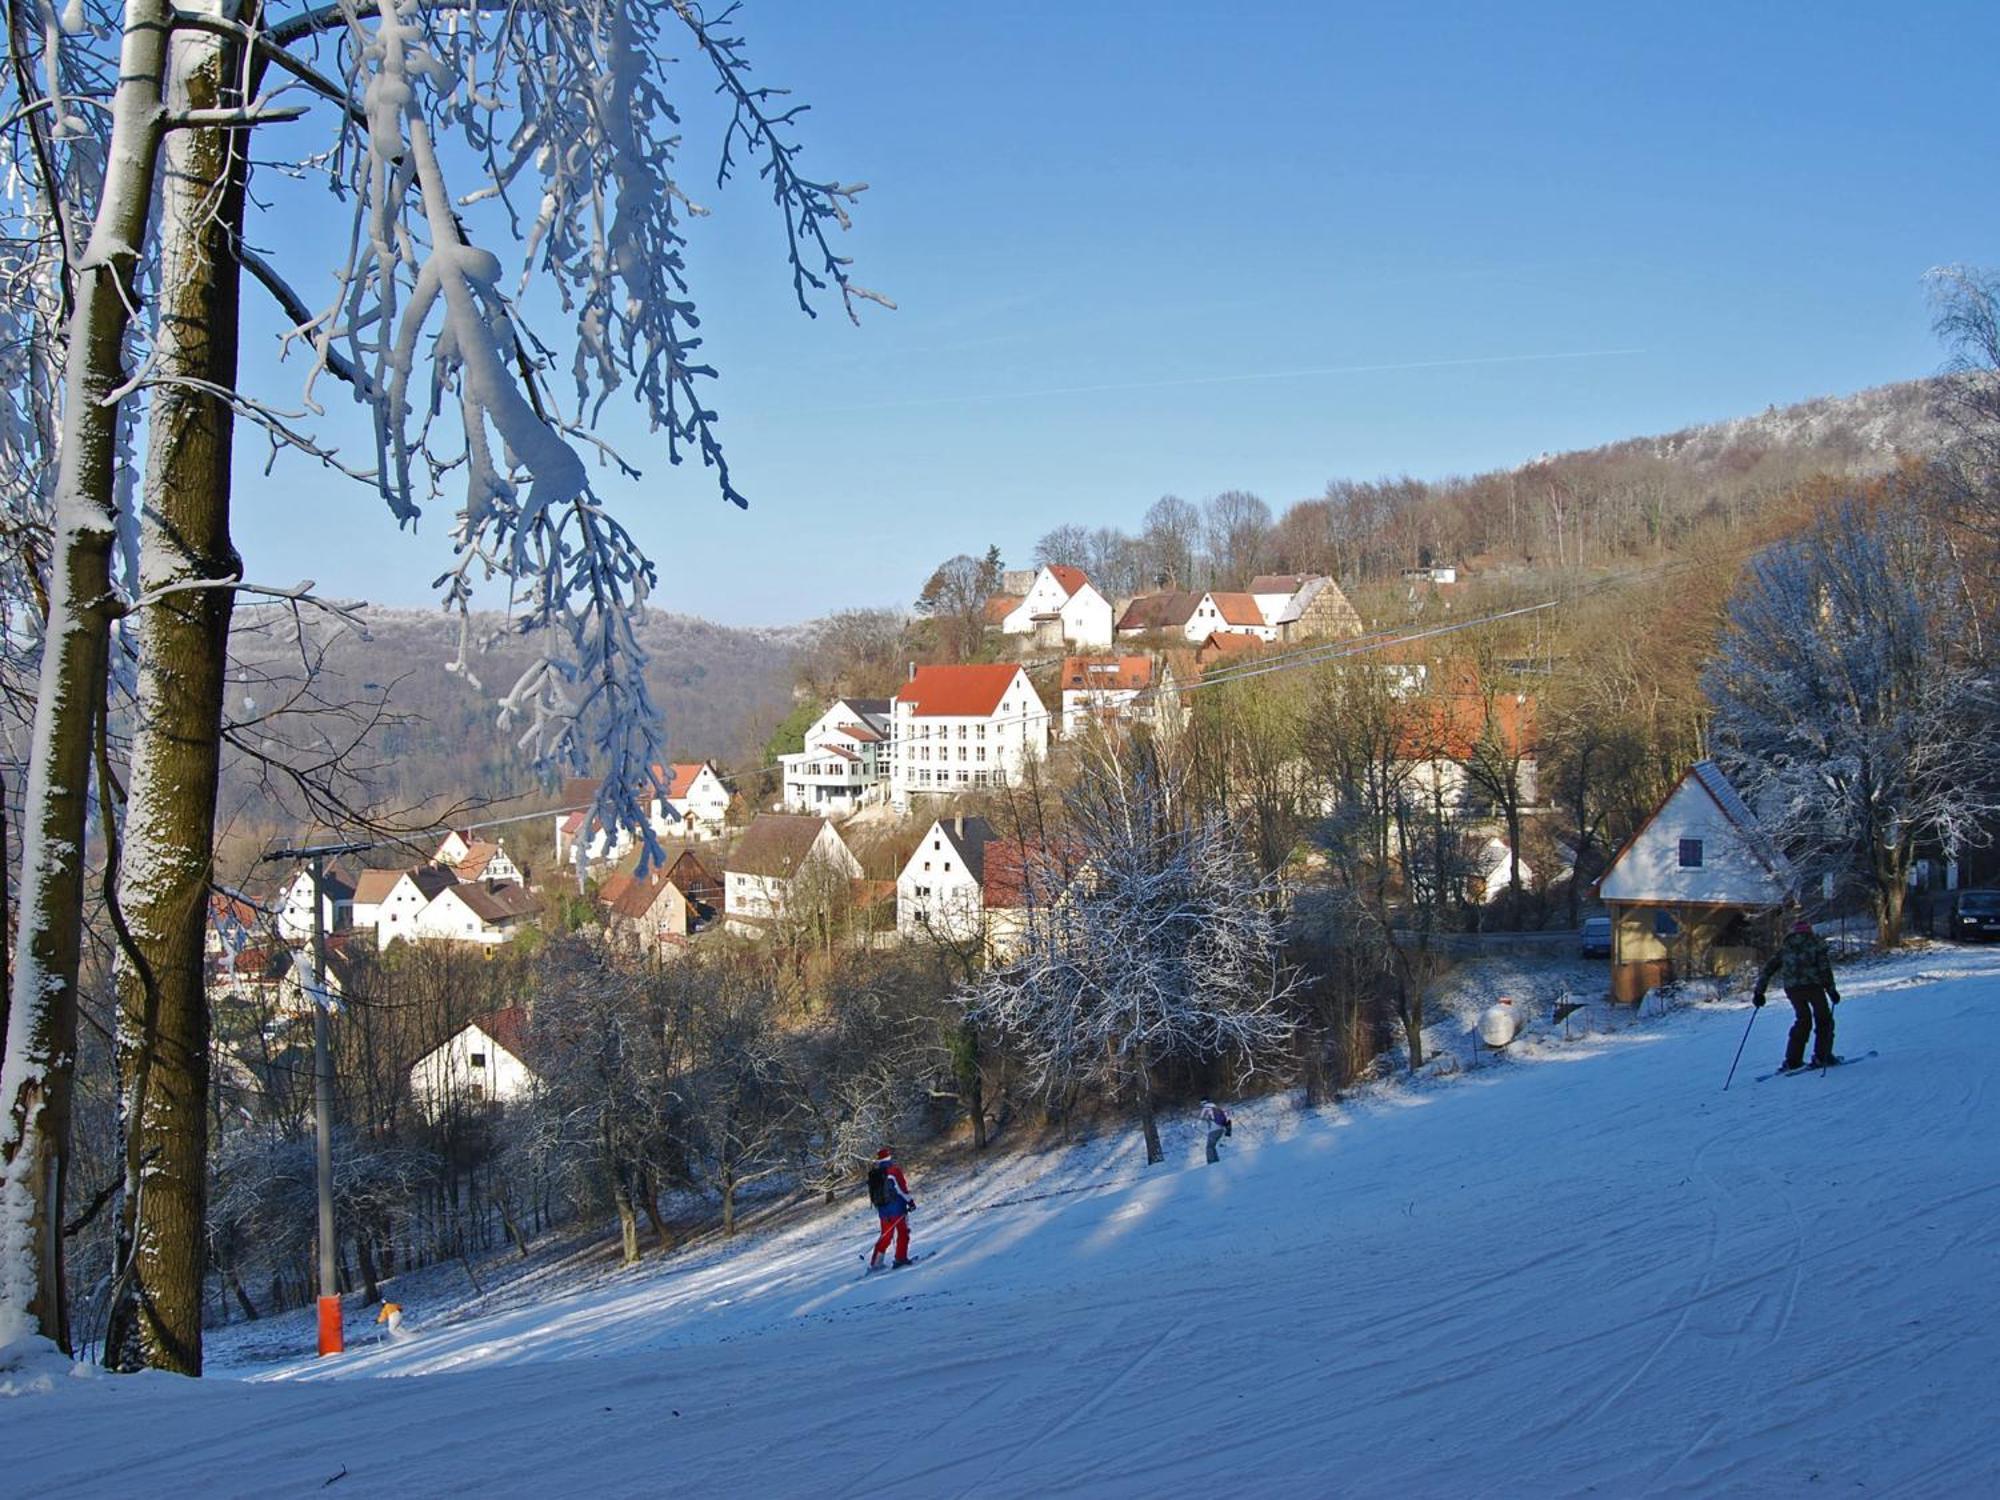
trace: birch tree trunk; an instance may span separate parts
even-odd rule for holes
[[[164,118],[162,83],[172,12],[167,0],[127,0],[111,135],[96,220],[76,274],[76,300],[68,337],[63,439],[58,467],[47,638],[41,666],[24,817],[20,906],[7,1051],[0,1073],[0,1345],[36,1333],[69,1351],[61,1224],[71,1109],[93,724],[104,689],[110,623],[117,612],[110,574],[117,525],[112,500],[118,409],[106,400],[122,381],[124,347],[137,292],[133,271],[146,238]]]
[[[120,1241],[124,1292],[106,1334],[107,1360],[115,1366],[201,1374],[205,1225],[209,1023],[203,945],[213,843],[228,632],[234,596],[227,587],[203,586],[157,599],[142,612],[138,715],[119,898],[135,950],[120,965],[118,1044],[126,1182]],[[162,298],[155,341],[158,378],[188,377],[228,389],[236,379],[240,232],[246,176],[245,132],[183,128],[166,141],[160,191]],[[241,564],[230,539],[232,411],[226,400],[167,382],[152,401],[142,524],[141,585],[147,597],[177,585],[209,585],[236,577]],[[169,102],[176,110],[232,104],[239,62],[235,46],[211,33],[183,32],[173,43]]]

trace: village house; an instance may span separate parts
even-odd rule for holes
[[[491,947],[506,942],[518,933],[535,925],[543,908],[541,897],[521,886],[505,882],[483,881],[447,884],[417,916],[412,931],[403,935],[420,940],[443,940]]]
[[[601,778],[572,778],[565,783],[562,795],[563,806],[572,810],[555,816],[555,853],[558,861],[569,865],[577,861],[583,828],[602,785]],[[681,815],[661,797],[650,782],[641,789],[640,802],[646,810],[647,824],[657,840],[682,836]],[[588,862],[617,861],[634,849],[638,841],[630,828],[621,826],[614,829],[596,828],[587,847]]]
[[[1763,955],[1775,944],[1783,911],[1797,899],[1797,876],[1727,777],[1715,763],[1703,760],[1690,768],[1651,815],[1616,854],[1596,885],[1612,919],[1611,987],[1614,999],[1634,1003],[1650,990],[1673,979],[1723,973]]]
[[[1061,701],[1061,735],[1066,739],[1078,737],[1092,722],[1106,728],[1118,723],[1140,722],[1168,732],[1179,729],[1183,715],[1172,671],[1165,661],[1146,656],[1124,655],[1116,656],[1077,656],[1064,659],[1059,678]]]
[[[1400,705],[1396,729],[1398,759],[1412,793],[1427,804],[1433,801],[1458,814],[1487,797],[1467,775],[1467,766],[1480,756],[1496,770],[1511,772],[1518,806],[1535,807],[1538,795],[1538,736],[1535,699],[1523,693],[1501,691],[1487,694],[1479,690],[1476,677],[1461,673],[1458,691],[1409,700]]]
[[[728,811],[732,798],[727,786],[710,762],[676,763],[654,770],[667,785],[666,803],[681,820],[681,836],[698,840],[714,839],[726,832]]]
[[[528,1015],[521,1007],[510,1007],[471,1022],[410,1065],[407,1075],[411,1100],[426,1118],[435,1121],[462,1107],[489,1107],[517,1102],[530,1096],[540,1081],[523,1060],[528,1048]]]
[[[253,900],[237,892],[217,890],[211,893],[208,903],[208,923],[205,935],[204,949],[206,956],[212,959],[240,951],[251,944],[268,922],[268,916]]]
[[[978,943],[984,938],[984,851],[996,834],[987,818],[962,816],[936,820],[899,872],[896,884],[896,924],[898,933],[905,941],[938,940],[953,943]]]
[[[313,910],[313,876],[310,867],[300,868],[284,887],[277,903],[276,927],[280,937],[292,941],[310,937],[314,931]],[[346,877],[332,868],[326,868],[321,883],[322,918],[325,932],[343,930],[352,925],[354,887]]]
[[[405,870],[370,870],[362,872],[357,881],[355,926],[374,928],[378,950],[386,949],[392,941],[417,937],[417,919],[444,889],[456,883],[452,871],[436,865],[424,865]]]
[[[831,822],[807,815],[767,813],[757,815],[738,841],[725,863],[725,923],[730,931],[749,936],[761,936],[769,926],[815,895],[828,894],[837,886],[843,889],[862,875],[862,867]]]
[[[802,751],[779,755],[784,810],[822,816],[845,815],[886,797],[890,768],[892,723],[891,699],[842,698],[834,701],[804,734]]]
[[[596,897],[604,911],[606,932],[644,950],[656,951],[677,946],[715,920],[722,902],[722,890],[691,851],[683,851],[672,863],[654,868],[643,879],[631,872],[617,872],[605,878]]]
[[[206,966],[206,988],[212,1013],[221,1017],[233,1009],[262,1019],[266,1025],[309,1017],[314,1011],[313,957],[309,941],[298,948],[275,942],[250,947],[212,959]],[[325,938],[325,996],[336,1005],[349,987],[353,964],[347,934]]]
[[[1110,645],[1113,638],[1113,608],[1080,568],[1051,564],[1038,569],[1022,594],[1005,593],[987,602],[986,620],[1006,634],[1032,637],[1037,646],[1058,650],[1064,643],[1096,648]]]
[[[1004,964],[1018,953],[1037,914],[1046,914],[1059,897],[1067,877],[1056,868],[1063,861],[1045,845],[1025,840],[995,838],[983,849],[981,895],[987,961]]]
[[[894,722],[891,799],[898,811],[907,811],[916,795],[958,794],[1019,783],[1028,761],[1046,756],[1050,739],[1050,717],[1022,668],[1012,664],[918,666],[893,701]]]
[[[1342,590],[1330,578],[1316,575],[1266,575],[1253,580],[1250,590],[1267,622],[1276,632],[1275,640],[1290,642],[1356,636],[1363,634],[1363,621]]]
[[[506,852],[503,841],[486,841],[455,830],[448,833],[433,856],[432,863],[452,871],[456,879],[462,882],[486,880],[525,885],[525,875]],[[364,925],[357,913],[355,925]],[[357,893],[357,909],[361,903]]]
[[[1189,643],[1199,643],[1216,634],[1240,633],[1270,642],[1279,638],[1278,627],[1267,622],[1255,596],[1247,592],[1208,592],[1170,591],[1140,596],[1131,601],[1117,623],[1117,636],[1128,639],[1151,635],[1177,635]]]

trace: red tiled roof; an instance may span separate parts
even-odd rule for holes
[[[1216,656],[1232,655],[1250,653],[1260,650],[1265,644],[1256,637],[1245,633],[1233,632],[1218,632],[1210,635],[1197,649],[1197,660],[1203,662]]]
[[[1048,571],[1064,589],[1066,596],[1073,596],[1083,588],[1089,585],[1088,575],[1080,568],[1064,565],[1048,565]]]
[[[1006,595],[996,595],[986,601],[982,609],[983,622],[990,626],[1000,626],[1023,602],[1022,596]]]
[[[1045,904],[1050,900],[1049,884],[1054,877],[1053,858],[1048,845],[1016,839],[993,839],[985,845],[983,853],[982,900],[987,909],[1019,909],[1027,907],[1032,899],[1036,905]]]
[[[840,732],[847,735],[858,743],[880,743],[884,737],[868,725],[842,724],[837,727]]]
[[[1061,672],[1061,686],[1066,691],[1097,691],[1144,690],[1153,684],[1153,664],[1151,658],[1144,656],[1081,656],[1065,658]]]
[[[1241,592],[1212,592],[1209,596],[1226,622],[1232,625],[1262,627],[1266,622],[1253,594]]]
[[[687,796],[696,778],[708,766],[707,762],[691,763],[674,763],[666,767],[655,766],[653,770],[662,782],[666,783],[668,788],[666,795],[669,800],[680,800]]]
[[[502,852],[498,842],[470,841],[466,855],[453,867],[461,881],[476,881],[482,878],[487,868]]]
[[[524,1060],[528,1043],[529,1019],[527,1010],[520,1006],[510,1006],[477,1018],[472,1022],[517,1059]]]
[[[913,705],[916,716],[991,717],[1021,669],[1015,664],[923,665],[896,695],[896,701]]]
[[[1406,760],[1440,759],[1461,762],[1472,759],[1486,733],[1488,717],[1486,698],[1480,694],[1462,692],[1416,700],[1403,707],[1398,728],[1398,756]],[[1502,754],[1511,757],[1534,755],[1536,744],[1535,700],[1504,691],[1493,696],[1491,708],[1492,729]]]

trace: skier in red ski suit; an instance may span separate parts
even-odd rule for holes
[[[879,1267],[893,1239],[895,1243],[894,1267],[904,1266],[910,1263],[909,1250],[910,1232],[907,1219],[908,1209],[914,1205],[904,1174],[894,1160],[891,1150],[885,1146],[877,1152],[877,1165],[883,1169],[888,1193],[886,1200],[877,1209],[881,1227],[870,1261],[870,1268]]]

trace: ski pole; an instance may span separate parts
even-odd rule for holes
[[[1724,1092],[1729,1087],[1747,1041],[1750,1030],[1761,1007],[1753,1005],[1752,1014],[1744,1032],[1724,1085]]]

